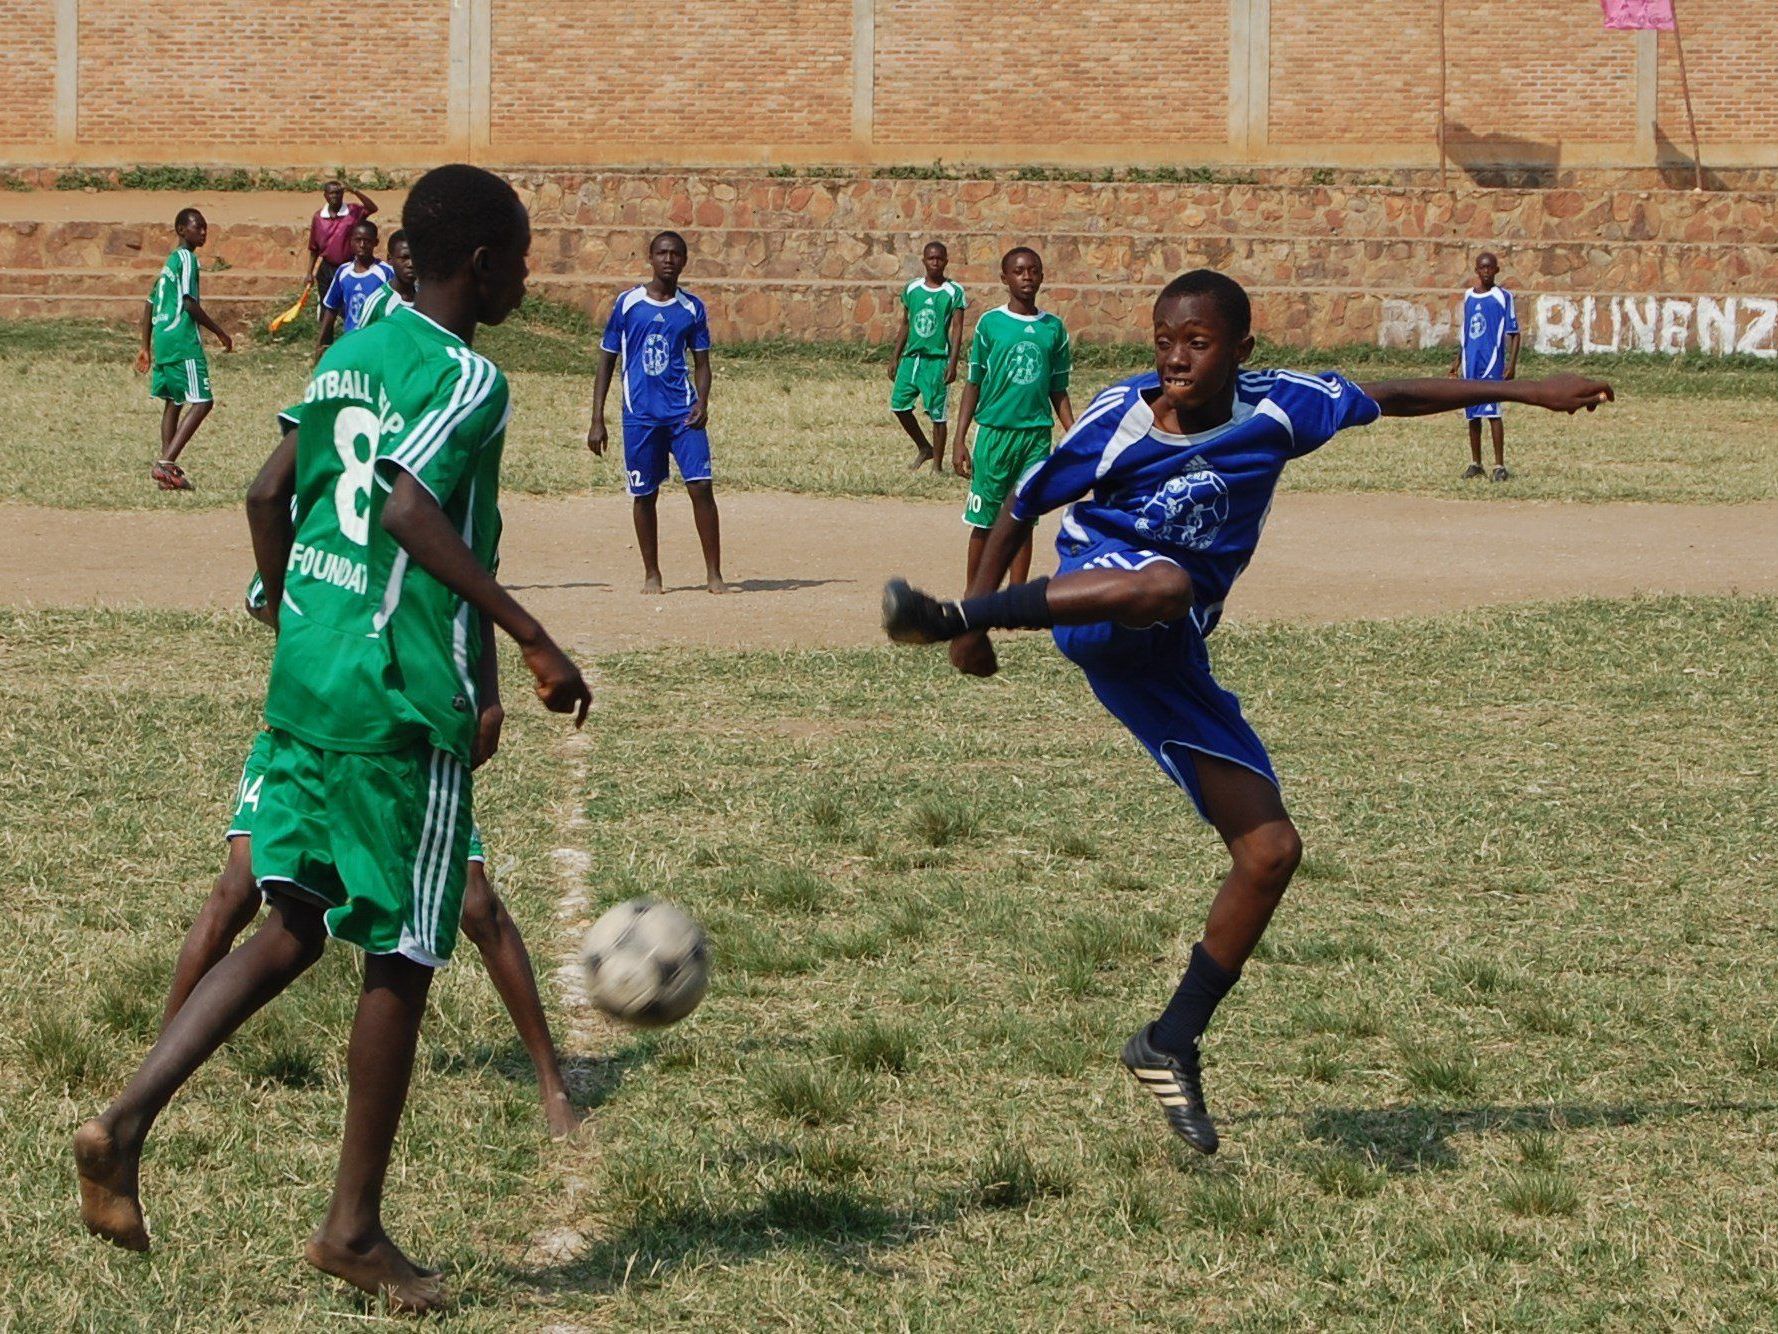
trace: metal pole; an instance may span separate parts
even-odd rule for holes
[[[1682,89],[1694,159],[1694,191],[1704,191],[1704,179],[1698,135],[1681,35],[1677,0],[1671,0],[1674,23],[1673,31]]]

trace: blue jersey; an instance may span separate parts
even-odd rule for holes
[[[323,307],[341,312],[344,332],[352,332],[360,327],[360,317],[366,301],[381,287],[394,282],[394,270],[385,262],[377,261],[366,271],[358,273],[350,261],[337,269],[322,302]]]
[[[696,400],[686,352],[708,350],[711,345],[705,306],[698,298],[680,289],[671,300],[658,301],[648,295],[646,288],[640,285],[622,294],[614,305],[600,344],[603,351],[620,355],[622,362],[624,419],[641,424],[676,424],[684,421]]]
[[[1346,377],[1279,370],[1240,372],[1232,416],[1225,425],[1187,436],[1158,431],[1150,400],[1159,390],[1159,377],[1152,370],[1104,390],[1087,407],[1053,453],[1019,479],[1010,502],[1014,516],[1025,521],[1066,505],[1057,544],[1065,569],[1099,561],[1133,567],[1157,555],[1175,562],[1190,575],[1194,590],[1193,618],[1202,634],[1214,629],[1229,591],[1252,557],[1285,464],[1314,450],[1343,428],[1373,423],[1380,414],[1377,403]]]
[[[1481,293],[1471,288],[1466,291],[1463,302],[1461,335],[1462,359],[1465,379],[1504,379],[1507,359],[1507,337],[1520,333],[1513,296],[1506,289],[1496,286]]]

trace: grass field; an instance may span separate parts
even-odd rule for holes
[[[1778,977],[1771,967],[1778,873],[1778,600],[1590,602],[1414,622],[1222,632],[1217,664],[1272,744],[1309,853],[1272,936],[1211,1034],[1207,1074],[1226,1149],[1210,1163],[1185,1158],[1115,1064],[1117,1044],[1167,993],[1222,864],[1214,839],[1053,652],[1033,638],[1010,646],[1000,679],[969,683],[921,652],[654,653],[602,659],[588,747],[571,763],[558,721],[523,703],[479,802],[504,890],[539,955],[561,954],[550,851],[572,836],[591,857],[596,903],[664,891],[706,920],[718,960],[711,998],[681,1029],[571,1054],[593,1120],[582,1143],[546,1145],[523,1060],[478,965],[466,959],[441,982],[392,1184],[391,1224],[419,1256],[448,1266],[460,1301],[452,1327],[1028,1329],[1111,1327],[1762,1328],[1778,1308]],[[119,1083],[149,1038],[177,938],[217,867],[227,798],[251,726],[267,640],[232,617],[0,612],[0,872],[10,891],[10,965],[0,976],[0,1328],[333,1328],[366,1308],[295,1261],[330,1179],[353,964],[343,951],[242,1034],[168,1112],[151,1147],[144,1187],[159,1250],[145,1261],[86,1239],[75,1218],[66,1136]],[[589,817],[569,834],[563,802]]]
[[[1467,455],[1461,421],[1389,422],[1351,434],[1286,472],[1286,489],[1403,491],[1443,497],[1732,502],[1778,498],[1778,443],[1769,426],[1778,391],[1770,365],[1745,359],[1532,359],[1526,374],[1573,367],[1616,379],[1623,401],[1577,423],[1525,408],[1509,412],[1508,460],[1518,475],[1507,489],[1457,482]],[[12,465],[0,481],[0,499],[73,507],[233,507],[273,442],[273,414],[298,396],[308,368],[309,339],[210,356],[219,406],[183,459],[200,487],[195,494],[168,496],[151,488],[145,473],[158,449],[158,411],[130,366],[136,344],[129,330],[75,322],[0,322],[0,427]],[[956,500],[963,488],[954,477],[908,472],[911,449],[889,415],[883,350],[861,346],[756,345],[719,349],[711,415],[719,486]],[[532,317],[487,333],[481,346],[512,374],[516,407],[503,480],[508,494],[622,490],[619,451],[596,460],[584,449],[596,332],[576,311],[545,305]],[[1360,379],[1443,372],[1448,355],[1357,348],[1334,354],[1268,349],[1258,361],[1348,368]],[[1142,367],[1146,354],[1140,347],[1081,348],[1074,400],[1079,407],[1102,385]],[[616,438],[619,405],[613,402],[607,418]]]

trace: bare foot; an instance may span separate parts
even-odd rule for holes
[[[732,591],[732,586],[725,582],[719,574],[708,577],[707,590],[712,594],[726,594]]]
[[[364,1246],[352,1246],[332,1241],[319,1232],[311,1237],[305,1249],[305,1257],[312,1266],[337,1277],[371,1295],[385,1297],[394,1313],[424,1314],[442,1307],[447,1299],[446,1287],[440,1273],[416,1265],[383,1233]]]
[[[916,456],[911,466],[911,470],[917,471],[928,462],[933,460],[934,456],[933,451],[929,448],[916,447]]]
[[[149,1248],[149,1238],[139,1202],[139,1153],[120,1148],[111,1133],[96,1119],[84,1123],[74,1134],[73,1148],[81,1200],[81,1216],[90,1232],[126,1249],[146,1252]]]
[[[663,590],[663,581],[661,575],[657,573],[646,576],[641,591],[645,595],[660,595]]]
[[[559,1090],[545,1095],[543,1099],[544,1112],[550,1135],[557,1140],[571,1138],[585,1121],[585,1114],[574,1106],[565,1091]]]

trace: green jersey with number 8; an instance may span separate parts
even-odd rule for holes
[[[455,335],[408,306],[336,344],[318,364],[301,403],[283,416],[298,429],[295,504],[299,519],[288,565],[265,709],[266,723],[324,750],[370,753],[397,750],[425,740],[467,762],[478,716],[476,667],[482,644],[478,614],[413,561],[380,524],[383,503],[400,473],[411,474],[434,498],[484,568],[494,571],[499,539],[498,476],[510,401],[505,375]]]

